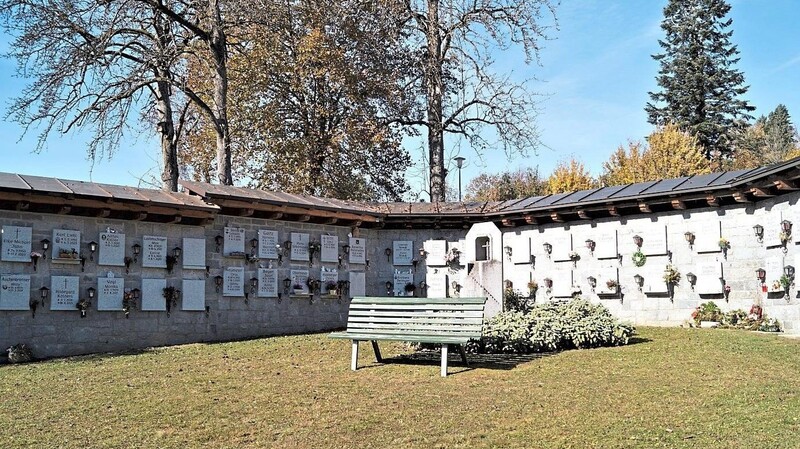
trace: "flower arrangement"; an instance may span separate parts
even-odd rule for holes
[[[130,311],[136,309],[135,296],[132,291],[128,291],[123,293],[122,309],[125,315],[128,320]]]
[[[724,286],[723,292],[724,298],[725,298],[727,302],[731,291],[731,287],[730,285],[726,283]]]
[[[455,247],[451,247],[446,256],[446,262],[449,266],[450,265],[458,264],[460,256],[460,250]]]
[[[416,285],[412,283],[408,282],[404,287],[404,291],[410,296],[414,296],[413,295],[416,289]]]
[[[575,261],[579,259],[580,259],[580,255],[575,251],[571,251],[568,255],[569,259]]]
[[[173,270],[178,260],[175,256],[171,255],[167,255],[166,258],[166,268],[168,272],[168,273],[172,273]]]
[[[255,255],[253,254],[246,254],[245,257],[246,262],[249,263],[258,263],[260,259]]]
[[[763,315],[763,310],[761,306],[757,304],[754,304],[750,309],[749,311],[748,318],[752,320],[761,320]]]
[[[5,349],[8,354],[8,359],[9,363],[25,363],[33,361],[33,355],[31,349],[27,345],[23,344],[17,344]]]
[[[538,282],[534,280],[530,280],[527,285],[529,292],[529,296],[531,297],[535,297],[539,287]]]
[[[34,272],[35,271],[37,271],[38,260],[42,257],[42,254],[38,252],[34,251],[33,250],[30,254],[30,258],[33,265]]]
[[[788,294],[790,287],[792,284],[792,280],[789,276],[785,275],[782,275],[780,279],[778,281],[783,289]]]
[[[71,249],[65,249],[63,248],[59,250],[58,257],[60,259],[70,259],[77,260],[79,257],[77,250],[73,248]]]
[[[76,303],[76,307],[80,312],[81,318],[85,318],[87,314],[87,311],[91,305],[91,302],[90,302],[85,299],[81,299]]]
[[[331,291],[335,291],[336,290],[338,285],[337,282],[331,281],[327,281],[325,285],[326,290],[330,293]]]
[[[672,265],[670,264],[666,266],[664,273],[663,280],[668,284],[678,284],[681,279],[681,273]]]
[[[639,250],[632,254],[632,260],[635,266],[637,267],[641,267],[645,264],[647,259],[646,255]]]
[[[180,294],[180,290],[179,290],[171,286],[167,286],[169,287],[164,288],[162,294],[166,301],[166,306],[167,316],[169,316],[173,307],[177,304],[177,300]]]
[[[724,315],[721,310],[713,301],[708,301],[710,302],[703,303],[692,312],[691,316],[697,327],[699,327],[701,321],[706,321],[721,322]]]
[[[579,287],[581,286],[573,285],[571,288],[571,296],[574,298],[580,298],[580,297],[582,293],[582,289]]]
[[[301,293],[303,289],[303,287],[300,283],[296,282],[293,285],[293,289],[296,294],[299,293]]]
[[[730,248],[730,244],[729,240],[723,237],[719,239],[718,244],[720,248],[720,249],[725,250]]]
[[[786,247],[787,243],[791,241],[791,235],[789,232],[783,231],[779,233],[779,238],[782,245]]]
[[[616,291],[618,287],[618,283],[617,281],[613,279],[610,279],[606,281],[606,285],[608,289],[609,290]]]
[[[309,258],[313,260],[314,254],[319,253],[321,249],[321,245],[319,241],[313,240],[311,241],[308,243]]]

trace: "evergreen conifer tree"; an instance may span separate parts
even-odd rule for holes
[[[733,20],[725,17],[731,9],[725,0],[669,0],[661,26],[665,33],[665,38],[658,41],[664,52],[653,56],[660,64],[657,82],[661,90],[657,92],[650,92],[651,101],[645,107],[650,124],[661,126],[673,123],[683,130],[697,136],[706,158],[730,158],[732,154],[732,135],[734,130],[752,117],[748,114],[755,109],[740,97],[747,92],[743,74],[734,67],[739,60],[737,47],[731,43],[732,32],[729,28]]]
[[[786,155],[794,149],[795,143],[795,130],[791,122],[788,110],[783,104],[779,104],[767,117],[764,123],[764,129],[766,149],[767,153],[779,155],[781,161]]]

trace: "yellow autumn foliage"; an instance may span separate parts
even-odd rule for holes
[[[585,167],[583,163],[573,158],[568,161],[560,161],[547,181],[547,185],[546,189],[548,194],[552,194],[570,192],[595,188],[598,184],[597,180],[592,177],[590,173]]]

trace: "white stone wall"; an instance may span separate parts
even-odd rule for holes
[[[795,193],[753,204],[587,221],[508,229],[504,230],[503,239],[513,247],[513,253],[526,250],[526,242],[530,240],[536,264],[516,263],[504,256],[505,278],[512,281],[515,289],[527,295],[527,284],[530,279],[539,279],[540,288],[536,296],[539,301],[565,295],[565,286],[579,286],[584,296],[607,306],[616,316],[640,325],[678,325],[690,320],[693,309],[703,302],[713,300],[722,310],[741,309],[748,311],[753,304],[760,302],[766,314],[779,320],[787,333],[800,333],[800,302],[796,288],[792,287],[787,301],[781,293],[763,293],[755,272],[760,267],[772,267],[767,276],[767,285],[780,278],[783,265],[800,266],[800,251],[794,241],[789,243],[785,255],[778,238],[781,220],[787,219],[796,224],[795,234],[800,233],[800,207],[796,206],[800,194]],[[673,264],[683,276],[672,300],[666,296],[662,274],[671,258]],[[642,251],[648,256],[645,266],[635,267],[631,258],[636,249],[633,238],[638,233],[644,240]],[[623,298],[598,294],[606,280],[617,275]],[[758,242],[752,229],[757,223],[765,227],[765,240]],[[723,284],[716,278],[718,272],[732,289],[727,302],[723,296]],[[719,248],[718,243],[722,236],[731,242],[726,257]],[[581,257],[575,264],[564,257],[564,252],[577,251]],[[542,280],[546,277],[553,279],[555,285],[551,293],[546,292]],[[685,277],[690,271],[698,276],[697,286],[692,288]],[[547,257],[542,251],[542,242],[552,243],[554,253]],[[697,239],[691,249],[684,236],[687,231],[693,232]],[[595,255],[590,254],[584,243],[589,238],[596,242]],[[642,292],[633,280],[637,273],[645,278]],[[598,285],[593,293],[588,284],[587,276],[595,276]],[[612,248],[622,257],[614,259]]]

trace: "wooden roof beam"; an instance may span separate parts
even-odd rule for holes
[[[148,215],[146,212],[140,212],[135,214],[133,220],[138,221],[142,221],[146,219]]]
[[[239,214],[237,215],[244,217],[249,217],[253,216],[255,212],[255,208],[244,208],[239,210]]]
[[[747,197],[747,192],[743,191],[737,191],[733,193],[733,197],[736,202],[741,203],[747,203],[752,201]]]
[[[585,220],[591,220],[592,218],[586,210],[581,209],[577,211],[577,213],[579,218]]]
[[[719,198],[714,195],[710,194],[706,196],[706,202],[707,202],[709,206],[715,207],[719,207]]]
[[[515,224],[513,220],[509,219],[502,219],[501,224],[505,227],[515,227]]]
[[[558,213],[556,212],[552,212],[550,215],[550,217],[553,222],[562,223],[564,222],[564,218]]]
[[[610,216],[618,217],[620,214],[618,208],[615,206],[608,206],[608,212]]]
[[[57,213],[63,215],[68,214],[71,210],[72,209],[71,206],[63,205],[58,209]]]
[[[308,214],[302,214],[304,215],[299,215],[297,221],[302,222],[307,222],[310,220],[311,216]]]
[[[641,213],[652,213],[652,211],[649,204],[645,203],[647,202],[640,201],[638,204],[638,207]]]
[[[670,202],[673,208],[673,209],[680,210],[684,210],[686,209],[686,205],[684,201],[677,199],[675,199]]]
[[[754,196],[759,197],[765,198],[769,197],[773,197],[776,195],[771,194],[768,190],[768,189],[756,187],[751,187],[750,191]]]
[[[111,210],[109,209],[101,209],[96,213],[96,217],[103,218],[109,217],[111,213]]]
[[[774,180],[774,184],[778,190],[783,191],[793,191],[800,190],[796,185],[795,182],[784,179]]]
[[[29,210],[30,206],[30,203],[26,201],[20,201],[16,203],[15,209],[18,211],[24,211]]]
[[[328,218],[321,221],[321,224],[326,225],[332,225],[337,223],[339,219],[335,218]]]
[[[532,215],[526,215],[523,217],[526,223],[527,224],[532,225],[536,225],[539,223],[538,222],[537,218]]]

